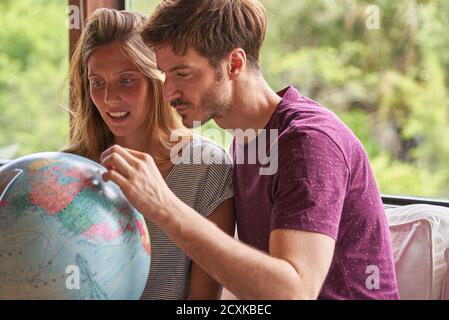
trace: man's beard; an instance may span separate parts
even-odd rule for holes
[[[229,108],[229,105],[226,100],[221,89],[221,87],[217,86],[210,92],[203,96],[201,100],[201,108],[204,112],[205,116],[203,117],[202,124],[207,123],[210,119],[220,117],[224,115]]]
[[[199,107],[200,113],[200,119],[191,119],[192,123],[183,116],[183,121],[184,125],[190,128],[205,124],[213,118],[221,117],[226,114],[230,106],[225,97],[222,88],[221,81],[220,81],[208,92],[201,98]]]

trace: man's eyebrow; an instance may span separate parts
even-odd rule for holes
[[[168,69],[169,74],[171,72],[177,71],[182,69],[186,69],[190,68],[190,66],[185,64],[180,64],[176,65],[169,70]],[[158,64],[157,68],[162,72],[164,73],[166,72],[162,70]]]

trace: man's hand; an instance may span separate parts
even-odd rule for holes
[[[121,147],[120,145],[115,145],[101,153],[101,163],[108,171],[102,175],[104,181],[112,181],[116,183],[133,206],[146,217],[156,222],[160,222],[164,217],[166,210],[175,196],[168,187],[160,173],[152,157],[148,154]]]

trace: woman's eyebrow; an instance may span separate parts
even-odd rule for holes
[[[140,73],[140,71],[133,69],[127,69],[129,70],[125,70],[114,73],[114,75],[125,73]]]
[[[127,69],[125,70],[124,70],[113,73],[113,75],[118,75],[124,73],[139,73],[140,71],[133,69]],[[89,72],[88,77],[95,76],[101,77],[99,76],[101,75],[94,73],[90,73]]]

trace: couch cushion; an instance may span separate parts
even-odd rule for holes
[[[443,285],[442,294],[442,299],[445,300],[449,300],[449,247],[448,247],[445,252],[445,258],[447,269],[446,274]]]
[[[446,276],[447,266],[444,256],[444,252],[449,245],[449,208],[419,204],[387,209],[386,210],[389,223],[399,291],[401,299],[441,299],[444,280]]]

